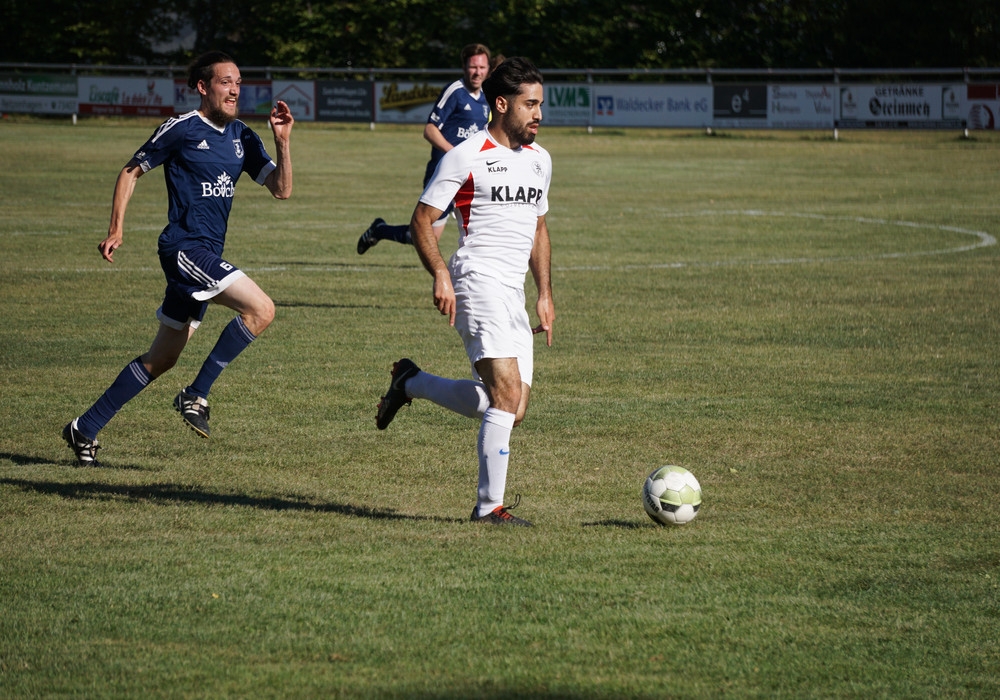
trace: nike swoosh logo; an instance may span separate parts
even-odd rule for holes
[[[487,166],[491,166],[494,165],[500,161],[498,160],[491,161],[487,160],[486,163]]]
[[[510,453],[509,449],[505,450],[504,449],[500,449],[499,452],[499,454],[505,456],[510,454]]]
[[[408,373],[406,372],[399,372],[393,379],[391,383],[391,390],[405,391],[405,383],[415,372]]]

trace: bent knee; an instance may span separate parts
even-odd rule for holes
[[[242,315],[244,323],[249,331],[256,336],[263,332],[274,320],[276,312],[274,302],[268,297],[266,297],[251,310]]]

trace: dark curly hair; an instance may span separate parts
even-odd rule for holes
[[[209,51],[196,58],[189,68],[188,73],[188,86],[192,89],[196,89],[199,81],[203,81],[208,85],[214,75],[214,65],[221,63],[235,63],[234,59],[225,53],[220,51]]]
[[[530,60],[520,57],[513,57],[506,60],[494,69],[490,75],[482,84],[482,88],[492,109],[496,110],[496,101],[499,96],[509,98],[520,93],[522,85],[529,84],[543,84],[543,79],[540,72]]]

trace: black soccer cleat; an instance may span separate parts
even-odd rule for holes
[[[477,509],[473,509],[470,519],[473,522],[497,525],[507,525],[527,527],[531,527],[534,525],[529,521],[512,515],[509,511],[517,507],[520,503],[520,495],[516,495],[514,504],[507,506],[499,506],[489,513],[482,516],[477,516]]]
[[[405,394],[405,384],[408,379],[416,375],[420,370],[410,359],[404,358],[393,364],[392,375],[392,380],[389,388],[378,404],[376,419],[377,429],[382,430],[387,428],[400,408],[404,405],[411,404],[411,399]]]
[[[381,218],[376,218],[365,232],[359,237],[357,245],[357,253],[360,255],[364,254],[370,248],[377,244],[380,239],[375,234],[376,229],[385,224],[385,221]]]
[[[182,391],[174,398],[174,406],[188,426],[201,437],[208,438],[210,434],[208,421],[210,412],[207,399]]]
[[[79,466],[88,467],[93,467],[100,466],[96,459],[96,453],[100,446],[96,439],[91,440],[84,436],[77,428],[77,419],[74,419],[63,428],[62,436],[71,450],[73,450]]]

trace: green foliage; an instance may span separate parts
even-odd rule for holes
[[[384,433],[374,429],[374,406],[401,354],[444,376],[468,376],[457,335],[431,306],[430,280],[409,248],[384,242],[360,258],[354,242],[375,215],[403,222],[416,202],[427,151],[418,128],[300,124],[294,133],[295,193],[281,203],[245,179],[238,185],[227,253],[277,301],[277,321],[223,375],[212,392],[212,439],[200,440],[184,427],[169,402],[197,370],[231,313],[212,307],[177,367],[149,386],[102,431],[104,469],[76,469],[58,434],[150,340],[163,287],[154,245],[166,213],[160,170],[139,181],[114,266],[99,258],[115,174],[156,125],[153,121],[83,120],[77,125],[25,118],[0,125],[0,188],[0,309],[0,697],[657,697],[994,697],[1000,694],[1000,550],[997,546],[1000,377],[1000,246],[975,245],[1000,232],[996,134],[961,140],[955,133],[734,134],[542,129],[556,169],[550,211],[557,316],[553,348],[538,347],[532,407],[513,437],[509,490],[536,528],[508,532],[467,523],[474,496],[476,423],[417,400]],[[638,491],[650,470],[670,462],[690,468],[703,486],[703,509],[689,526],[658,528],[642,510]]]
[[[228,50],[244,65],[345,68],[384,67],[455,68],[462,45],[479,41],[506,55],[525,55],[547,68],[686,68],[693,67],[772,68],[864,67],[884,68],[994,66],[1000,63],[1000,26],[994,6],[981,0],[928,0],[905,4],[883,0],[760,0],[738,3],[691,0],[495,0],[477,3],[437,2],[430,0],[391,0],[376,3],[346,0],[336,2],[204,0],[83,2],[56,0],[44,4],[10,0],[0,5],[0,25],[14,28],[0,45],[0,61],[70,61],[86,63],[181,63],[208,49]]]

